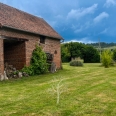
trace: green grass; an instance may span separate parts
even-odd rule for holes
[[[116,116],[116,67],[112,67],[108,68],[100,67],[100,64],[86,64],[85,63],[83,67],[72,67],[67,64],[63,64],[63,70],[61,70],[53,74],[48,74],[36,76],[22,78],[20,79],[0,82],[0,116]],[[60,102],[57,106],[56,101],[56,94],[52,94],[53,92],[48,91],[51,87],[53,85],[53,81],[54,77],[58,78],[62,78],[62,82],[64,90],[60,97]]]

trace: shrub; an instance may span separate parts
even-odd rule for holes
[[[31,63],[30,61],[30,66],[28,67],[24,67],[22,70],[22,71],[28,73],[26,74],[33,75],[40,74],[44,73],[48,71],[48,67],[46,54],[42,51],[42,48],[36,45],[36,47],[32,54]]]
[[[109,50],[104,50],[101,55],[101,62],[104,67],[107,68],[112,64],[112,52]]]
[[[83,66],[83,60],[79,58],[76,58],[78,59],[73,60],[70,62],[70,66]]]
[[[38,74],[45,73],[47,70],[48,69],[47,64],[47,58],[45,52],[43,52],[41,47],[37,46],[36,45],[36,49],[33,51],[31,61],[31,65],[33,69],[34,73],[34,74]]]
[[[25,66],[24,67],[21,71],[24,72],[29,75],[34,75],[34,72],[32,66],[30,65],[29,67]]]

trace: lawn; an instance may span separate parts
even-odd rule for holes
[[[72,67],[67,64],[63,64],[63,70],[61,70],[53,74],[46,74],[37,76],[27,77],[15,80],[12,80],[0,82],[0,116],[116,116],[116,67],[105,68],[100,66],[100,64],[86,64],[85,63],[83,67]],[[61,80],[60,86],[61,85],[60,91],[62,91],[60,98],[59,104],[56,104],[57,99],[57,95],[54,91],[55,87],[53,89],[52,87],[53,85],[57,85],[60,81]]]

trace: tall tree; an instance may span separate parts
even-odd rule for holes
[[[96,50],[98,49],[96,49],[92,46],[81,43],[75,42],[72,42],[68,43],[62,44],[61,55],[62,53],[62,62],[68,62],[73,58],[81,57],[79,58],[84,59],[85,62],[99,62],[99,52]]]
[[[84,62],[89,63],[95,63],[100,61],[100,56],[98,51],[92,46],[86,46],[86,50],[84,56]]]

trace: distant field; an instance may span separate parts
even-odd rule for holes
[[[110,43],[100,42],[101,43],[97,42],[99,43],[91,43],[86,45],[91,45],[97,49],[99,49],[100,46],[102,47],[100,48],[107,49],[115,49],[116,47],[116,43],[112,43],[114,42]],[[100,44],[100,45],[99,45],[99,44]]]
[[[109,47],[100,48],[105,50],[106,49],[111,49],[109,50],[116,49],[116,46],[113,46]],[[100,49],[96,47],[94,47],[97,49]]]
[[[113,47],[107,47],[103,49],[116,49],[116,46],[111,46]]]
[[[53,74],[48,74],[42,75],[23,78],[22,79],[6,81],[0,82],[0,116],[116,116],[116,67],[105,68],[100,66],[100,64],[84,64],[84,67],[72,67],[67,64],[63,64],[63,70],[61,70]],[[61,85],[62,85],[61,89],[63,89],[62,93],[60,96],[60,102],[57,106],[56,101],[56,93],[53,92],[52,85],[56,85],[59,81],[60,79],[62,80]]]

